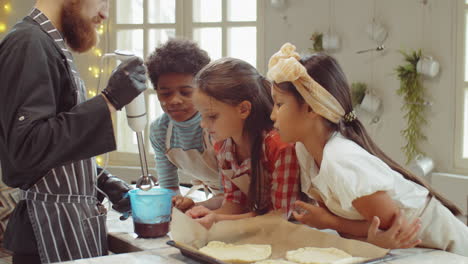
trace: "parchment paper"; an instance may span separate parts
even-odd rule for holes
[[[198,249],[204,246],[211,241],[221,241],[226,243],[241,244],[251,243],[256,244],[270,244],[272,247],[272,259],[285,258],[286,252],[292,250],[304,247],[334,247],[342,250],[350,254],[354,257],[377,258],[385,256],[388,252],[387,250],[362,241],[346,239],[339,236],[320,231],[301,224],[297,224],[286,221],[279,213],[272,213],[258,217],[229,221],[223,221],[216,223],[208,230],[191,218],[180,211],[174,208],[172,216],[172,220],[170,228],[170,234],[173,240],[191,247]]]

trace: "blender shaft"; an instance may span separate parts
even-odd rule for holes
[[[142,171],[142,176],[144,177],[148,177],[148,166],[146,157],[146,153],[144,145],[142,132],[140,131],[141,132],[136,132],[138,147],[140,162],[141,167]]]

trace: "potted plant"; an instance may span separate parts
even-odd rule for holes
[[[367,86],[365,83],[361,82],[356,82],[351,84],[351,96],[353,108],[360,104],[363,100],[364,97],[367,90]]]
[[[406,145],[402,147],[407,159],[406,163],[409,164],[418,154],[424,154],[421,150],[419,145],[422,140],[427,140],[427,139],[422,130],[422,126],[427,123],[425,116],[426,105],[425,100],[425,90],[422,84],[420,75],[417,70],[417,64],[421,57],[421,50],[409,52],[399,51],[404,57],[404,63],[395,69],[399,80],[400,80],[400,87],[397,91],[397,94],[403,97],[404,102],[402,109],[405,113],[404,117],[407,119],[407,127],[400,132],[404,137],[406,141]]]
[[[311,38],[309,39],[313,41],[313,47],[308,49],[312,52],[320,52],[324,51],[323,46],[323,33],[319,32],[314,32],[311,37]]]

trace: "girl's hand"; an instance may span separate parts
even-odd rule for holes
[[[407,224],[407,223],[403,218],[402,214],[398,213],[395,218],[391,227],[387,231],[383,231],[378,228],[380,224],[380,219],[376,216],[374,216],[371,224],[368,231],[368,235],[367,240],[368,242],[383,248],[393,249],[400,248],[412,248],[421,243],[421,240],[416,238],[417,234],[421,227],[420,219],[416,218],[411,224]]]
[[[202,218],[203,217],[213,212],[206,207],[198,205],[200,206],[195,206],[191,209],[185,212],[185,214],[189,216],[194,219]]]
[[[295,201],[295,205],[296,209],[299,209],[299,212],[293,211],[293,215],[295,219],[302,223],[315,228],[321,229],[325,229],[330,228],[332,222],[336,216],[331,213],[327,208],[310,204],[300,201]]]
[[[173,206],[182,211],[183,212],[184,212],[193,207],[195,204],[193,200],[189,198],[181,196],[174,196],[172,199]]]
[[[203,217],[196,219],[195,220],[207,229],[210,229],[213,224],[217,222],[218,222],[218,215],[215,213],[211,212]]]

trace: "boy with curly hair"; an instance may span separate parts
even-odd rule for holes
[[[220,207],[222,200],[222,193],[215,154],[208,134],[200,126],[201,116],[192,103],[193,80],[198,71],[210,62],[207,52],[203,50],[193,41],[175,38],[170,40],[158,47],[147,59],[145,63],[147,67],[150,79],[156,92],[164,113],[150,125],[150,139],[155,152],[156,168],[160,186],[179,192],[179,179],[182,174],[191,179],[195,188],[200,185],[214,194],[213,198],[203,203],[206,206],[213,208]],[[174,206],[184,211],[194,206],[194,202],[189,198],[178,196],[174,198]]]

